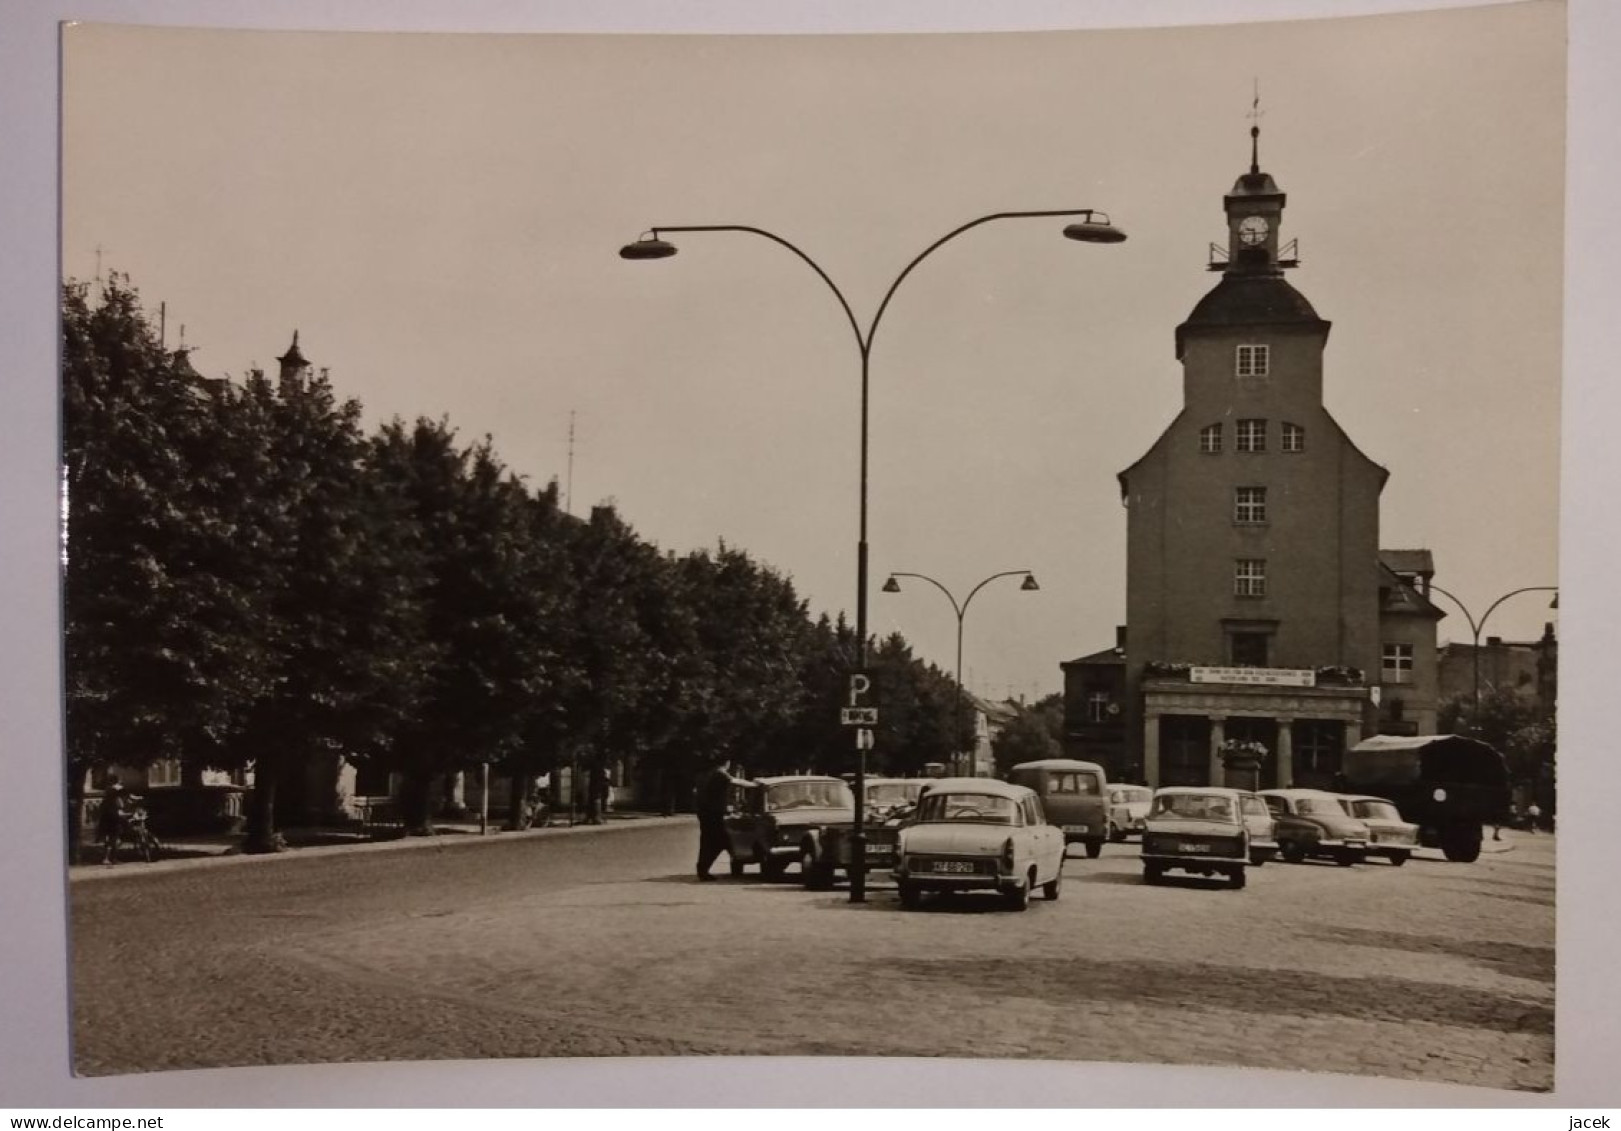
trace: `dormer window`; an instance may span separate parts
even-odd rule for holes
[[[1222,425],[1218,423],[1201,428],[1199,435],[1199,451],[1204,454],[1219,454],[1222,450]]]
[[[1263,377],[1269,374],[1269,346],[1262,344],[1246,344],[1237,346],[1236,373],[1237,377]]]

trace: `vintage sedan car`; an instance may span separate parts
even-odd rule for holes
[[[1368,826],[1348,813],[1335,794],[1315,789],[1277,789],[1260,791],[1259,795],[1271,811],[1276,824],[1276,837],[1281,858],[1292,863],[1300,863],[1309,858],[1326,858],[1346,866],[1365,862],[1370,835]]]
[[[1153,790],[1145,786],[1110,784],[1107,792],[1108,814],[1108,839],[1115,842],[1121,842],[1132,836],[1140,836],[1144,829],[1153,798]]]
[[[1362,795],[1340,795],[1339,799],[1350,815],[1360,820],[1369,828],[1368,856],[1383,856],[1393,865],[1400,866],[1408,860],[1418,845],[1419,825],[1404,820],[1397,807],[1391,801],[1378,797]]]
[[[1215,787],[1166,787],[1155,791],[1143,836],[1142,855],[1145,883],[1159,884],[1168,870],[1174,869],[1202,876],[1225,876],[1233,888],[1244,888],[1250,863],[1251,837],[1243,805],[1244,791]]]
[[[733,876],[742,874],[746,865],[757,864],[765,878],[779,878],[791,863],[804,860],[806,846],[814,843],[830,828],[854,826],[854,797],[848,785],[839,778],[815,776],[769,777],[739,782],[733,788],[733,799],[725,820]]]
[[[1065,848],[1064,831],[1047,822],[1039,797],[1029,788],[986,778],[960,778],[935,780],[921,798],[913,818],[901,828],[895,877],[903,907],[916,907],[926,892],[998,891],[1012,909],[1025,910],[1033,890],[1040,888],[1046,899],[1059,899]]]
[[[896,848],[902,823],[910,818],[923,791],[934,783],[930,779],[868,778],[865,784],[865,865],[867,873],[892,870],[896,862]],[[834,885],[841,874],[847,879],[851,874],[853,827],[835,824],[811,833],[802,845],[800,860],[802,881],[807,888],[822,890]]]

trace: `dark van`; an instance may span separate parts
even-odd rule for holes
[[[1107,839],[1109,825],[1107,780],[1103,767],[1095,763],[1066,759],[1047,759],[1014,765],[1008,776],[1012,783],[1028,787],[1038,794],[1049,822],[1062,828],[1066,843],[1083,843],[1088,857],[1098,858]]]

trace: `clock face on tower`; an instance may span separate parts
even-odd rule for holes
[[[1241,220],[1238,226],[1239,239],[1245,246],[1256,246],[1262,244],[1266,239],[1269,232],[1269,222],[1262,216],[1248,216]]]

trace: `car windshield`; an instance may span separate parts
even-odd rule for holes
[[[1151,801],[1152,794],[1150,790],[1144,789],[1128,789],[1123,791],[1125,803],[1139,803]]]
[[[1166,794],[1155,798],[1152,814],[1156,816],[1170,816],[1197,819],[1231,821],[1233,817],[1233,804],[1230,798],[1218,795],[1194,794]]]
[[[828,808],[853,809],[854,803],[850,787],[841,781],[806,781],[774,784],[767,790],[766,805],[767,811],[775,811],[808,808]]]
[[[1296,809],[1298,813],[1304,815],[1344,817],[1348,815],[1346,809],[1338,800],[1331,798],[1303,798],[1297,801]]]
[[[869,805],[884,806],[913,802],[920,795],[924,782],[887,782],[868,784],[866,791],[866,800]]]
[[[919,812],[919,822],[977,822],[1008,825],[1017,824],[1017,806],[1013,800],[1002,796],[973,793],[942,793],[934,790],[921,800]]]
[[[1399,811],[1392,803],[1382,800],[1371,800],[1363,801],[1359,800],[1351,803],[1352,810],[1357,817],[1368,819],[1398,822],[1402,821]]]
[[[1255,816],[1270,817],[1270,810],[1259,797],[1250,796],[1240,798],[1241,812],[1246,816]]]

